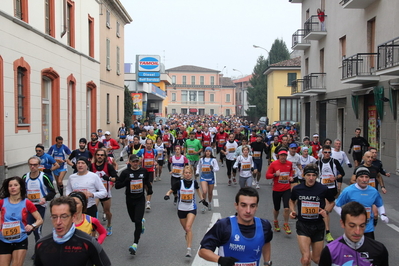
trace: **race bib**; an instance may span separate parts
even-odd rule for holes
[[[234,153],[235,152],[235,148],[229,148],[228,151],[228,153]]]
[[[3,237],[7,240],[17,240],[21,238],[21,233],[20,222],[18,221],[13,221],[11,222],[4,222],[3,224],[2,231]]]
[[[39,203],[40,201],[40,190],[38,189],[36,190],[28,190],[27,193],[27,197],[31,202],[35,203]]]
[[[150,168],[154,167],[154,159],[152,158],[144,158],[144,167],[146,168]]]
[[[376,183],[375,178],[370,178],[369,181],[369,185],[375,188],[376,188]]]
[[[205,146],[209,146],[210,145],[210,141],[203,141],[203,145]]]
[[[261,152],[259,151],[254,151],[253,155],[254,159],[260,159],[261,155]]]
[[[224,144],[226,142],[225,139],[219,139],[219,142],[220,144]]]
[[[201,171],[204,173],[210,173],[211,171],[210,166],[208,165],[202,165],[202,167]]]
[[[188,148],[188,154],[191,155],[195,155],[195,149],[193,148]]]
[[[39,171],[42,171],[43,172],[45,168],[44,165],[39,165],[38,167]]]
[[[63,157],[59,156],[55,156],[54,159],[58,162],[62,162],[63,161]]]
[[[246,164],[241,164],[241,167],[242,171],[250,171],[251,169],[251,164],[249,163],[244,163]]]
[[[170,146],[169,141],[163,141],[163,143],[165,147],[169,147]]]
[[[371,216],[371,207],[365,207],[366,211],[367,221],[368,222]]]
[[[321,175],[321,183],[329,188],[334,188],[335,186],[335,181],[333,181],[329,178],[334,176],[332,175],[327,174],[325,175]]]
[[[102,182],[106,190],[108,191],[108,181],[102,180]]]
[[[180,175],[179,176],[182,174],[183,170],[183,169],[182,167],[174,166],[172,170],[172,173],[176,175]]]
[[[191,203],[193,199],[193,194],[181,194],[181,201],[187,203]]]
[[[356,152],[360,152],[361,150],[361,146],[359,145],[354,145],[353,147],[353,151]]]
[[[320,204],[319,202],[306,201],[302,201],[301,208],[301,216],[305,219],[317,219],[319,215],[318,212],[319,212]]]
[[[130,192],[133,193],[141,193],[143,190],[143,184],[142,179],[134,179],[130,180]]]
[[[288,184],[289,182],[289,172],[281,172],[278,179],[278,183],[283,184]]]

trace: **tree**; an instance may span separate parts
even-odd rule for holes
[[[125,90],[124,91],[124,122],[126,127],[130,127],[131,123],[132,125],[133,106],[133,102],[131,94],[127,86],[124,86]]]
[[[270,64],[278,63],[279,62],[290,59],[290,55],[286,45],[284,41],[277,38],[272,45],[267,60],[262,56],[259,57],[255,66],[253,70],[252,78],[250,80],[250,87],[248,87],[247,92],[248,101],[249,105],[255,105],[257,108],[249,108],[246,112],[250,117],[254,118],[258,118],[263,116],[267,116],[267,77],[263,73],[266,71]]]

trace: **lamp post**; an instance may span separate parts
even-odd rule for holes
[[[268,57],[270,55],[269,51],[265,48],[260,46],[254,45],[252,46],[255,48],[257,48],[265,50],[268,54]],[[266,63],[268,61],[266,58]]]
[[[221,74],[219,75],[220,89],[220,111],[219,115],[222,115],[223,113],[223,96],[222,98],[223,89],[222,91],[223,85],[223,75],[222,77],[224,69],[226,69],[226,66],[224,66],[221,71]]]
[[[243,80],[244,76],[242,72],[240,70],[234,69],[232,70],[235,71],[242,73],[241,74],[241,80],[242,78],[241,85],[241,93],[239,93],[243,96],[242,97],[240,101],[241,108],[239,113],[240,113],[242,117],[243,115],[243,111],[244,107],[243,109],[244,105],[243,103],[244,101],[244,95]]]

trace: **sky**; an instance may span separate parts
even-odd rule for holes
[[[286,0],[133,0],[120,0],[134,21],[125,26],[125,63],[135,63],[136,54],[143,55],[161,55],[161,61],[167,69],[183,65],[193,65],[221,71],[227,77],[238,77],[251,74],[259,56],[268,56],[267,52],[259,48],[254,48],[253,45],[257,45],[269,50],[276,38],[283,39],[291,53],[291,43],[292,33],[301,28],[301,4],[294,4]]]

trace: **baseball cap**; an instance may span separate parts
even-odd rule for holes
[[[139,161],[139,157],[135,154],[131,154],[133,155],[130,155],[129,160],[132,161]]]
[[[110,135],[112,134],[108,131],[107,131],[103,134],[106,135]]]
[[[278,154],[278,155],[283,154],[287,155],[288,154],[287,150],[283,149],[279,151]]]
[[[291,143],[289,146],[289,148],[297,148],[298,147],[296,143]]]
[[[80,144],[81,142],[87,144],[87,142],[86,138],[81,138],[79,141]]]
[[[365,167],[361,167],[357,168],[355,173],[357,178],[358,176],[362,175],[368,175],[369,177],[370,173],[369,169],[368,169]]]

